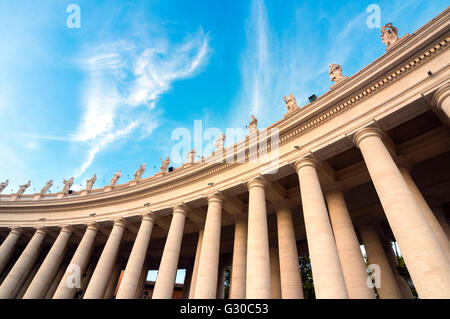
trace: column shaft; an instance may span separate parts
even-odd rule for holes
[[[247,220],[243,218],[244,219],[237,220],[235,224],[234,244],[233,251],[233,256],[231,272],[231,276],[230,299],[246,299],[246,270],[247,248]]]
[[[116,220],[101,255],[87,288],[83,298],[86,299],[101,299],[104,297],[105,291],[116,261],[123,233],[125,229],[125,223],[121,220]]]
[[[267,217],[264,180],[257,178],[248,182],[249,197],[248,220],[247,262],[246,279],[246,299],[271,299],[270,265],[270,258],[268,236]]]
[[[280,268],[278,250],[276,246],[273,246],[269,248],[270,254],[270,261],[271,283],[271,298],[274,299],[281,299],[281,289]]]
[[[84,235],[75,252],[64,275],[57,288],[53,297],[53,299],[70,299],[74,298],[77,288],[82,288],[76,284],[81,283],[81,276],[85,271],[88,264],[98,230],[96,224],[89,224]]]
[[[195,258],[193,271],[192,276],[189,293],[189,299],[193,299],[195,296],[195,290],[196,282],[198,271],[198,267],[200,259],[201,249],[203,237],[203,229],[201,229],[200,231],[199,229],[198,241],[197,245]]]
[[[129,258],[125,271],[123,275],[118,293],[116,299],[130,299],[134,298],[139,281],[148,248],[154,221],[152,216],[148,214],[143,217],[142,221]]]
[[[327,298],[335,299],[348,298],[347,292],[335,242],[317,173],[316,168],[317,163],[314,159],[305,158],[296,163],[296,168],[299,179],[303,211],[312,271],[314,283],[315,294],[318,299]]]
[[[184,229],[186,210],[184,206],[176,206],[174,208],[173,215],[169,231],[165,245],[153,293],[152,299],[172,299],[176,276],[181,245]]]
[[[450,298],[450,264],[421,211],[414,197],[382,140],[380,130],[373,128],[365,128],[354,135],[355,144],[359,147],[391,228],[399,246],[420,298]]]
[[[299,259],[295,235],[291,209],[288,207],[281,207],[276,209],[277,221],[278,244],[281,287],[281,294],[283,299],[303,299],[303,295],[302,282],[299,265]]]
[[[6,239],[5,239],[0,247],[0,273],[1,275],[3,271],[7,264],[10,259],[16,245],[23,231],[19,228],[12,228]]]
[[[400,275],[397,268],[398,266],[398,260],[396,255],[395,254],[390,242],[382,242],[382,245],[387,258],[390,264],[393,273],[400,291],[401,295],[403,299],[412,299],[413,297],[411,290],[408,283],[406,282],[405,278]]]
[[[196,299],[215,299],[217,292],[217,285],[219,261],[221,224],[222,208],[222,198],[218,195],[213,195],[208,197],[208,208],[203,237],[203,241],[201,251],[197,277],[196,281],[195,296]]]
[[[328,207],[329,213],[340,261],[349,298],[356,299],[374,299],[375,297],[373,289],[369,288],[366,281],[368,277],[365,263],[361,251],[358,239],[351,220],[344,198],[342,190],[338,189],[332,189],[325,194]]]
[[[72,234],[70,227],[63,227],[53,245],[33,279],[24,296],[23,299],[42,299],[45,295],[61,264],[65,253],[67,244]]]
[[[43,241],[46,234],[46,230],[42,228],[38,228],[32,238],[22,253],[5,279],[0,287],[0,299],[8,299],[13,298],[12,294],[14,293],[19,284],[23,282],[31,269],[37,258]]]

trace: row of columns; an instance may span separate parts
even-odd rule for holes
[[[450,271],[448,235],[429,207],[406,169],[399,168],[384,144],[382,132],[375,128],[365,128],[354,135],[354,142],[360,149],[390,226],[401,250],[420,298],[450,298],[450,279],[446,274]],[[316,298],[374,298],[373,292],[366,284],[367,272],[359,247],[359,243],[346,206],[342,188],[339,184],[322,191],[317,172],[320,162],[307,156],[294,164],[298,175],[305,227],[314,281]],[[268,234],[265,190],[266,184],[261,177],[248,182],[249,199],[248,218],[236,218],[230,298],[262,299],[275,297],[290,298],[303,298],[297,250],[291,209],[287,203],[280,202],[274,205],[277,218],[278,247],[270,248]],[[189,291],[189,298],[217,298],[218,294],[220,240],[222,209],[222,197],[219,193],[208,196],[208,209],[204,228],[199,233],[199,238]],[[153,298],[172,298],[187,210],[185,205],[178,205],[173,208],[173,215],[153,293]],[[154,221],[152,214],[144,214],[142,221],[122,278],[116,298],[135,298],[148,248]],[[84,294],[84,299],[103,298],[116,261],[126,224],[123,219],[116,220]],[[399,298],[403,296],[396,276],[374,229],[369,226],[362,226],[359,231],[371,263],[381,267],[382,288],[377,290],[382,298]],[[70,227],[63,227],[57,239],[24,294],[24,298],[43,298],[54,278],[62,262],[67,244],[72,232]],[[74,275],[84,273],[91,254],[98,229],[95,224],[90,224],[52,298],[72,298],[76,294]],[[0,287],[0,298],[13,298],[18,286],[25,280],[33,265],[46,234],[45,228],[38,228],[36,232]],[[4,268],[22,231],[18,228],[12,230],[0,248],[0,270]]]

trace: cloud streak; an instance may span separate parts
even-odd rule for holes
[[[83,113],[81,122],[72,138],[73,142],[88,145],[87,156],[81,165],[75,171],[73,175],[78,178],[89,168],[98,153],[119,139],[130,137],[133,132],[139,132],[139,139],[149,136],[159,124],[157,117],[151,112],[161,95],[170,90],[172,83],[195,75],[207,61],[209,51],[209,41],[208,36],[200,31],[180,43],[172,44],[167,41],[160,41],[152,47],[143,47],[124,41],[101,45],[90,50],[89,54],[77,61],[80,68],[85,71],[87,75],[82,100],[82,107]]]

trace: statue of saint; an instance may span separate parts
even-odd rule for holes
[[[160,168],[160,172],[163,173],[165,173],[167,170],[170,163],[170,159],[168,155],[165,160],[160,159],[160,160],[162,164]]]
[[[134,176],[134,180],[136,181],[140,181],[143,174],[144,174],[146,167],[146,163],[145,163],[141,165],[140,165],[139,169],[135,172]]]
[[[342,68],[340,65],[331,63],[329,66],[329,71],[330,79],[335,82],[338,83],[345,79],[343,75],[342,74]]]
[[[387,24],[381,27],[381,34],[382,42],[388,47],[393,44],[399,39],[398,34],[398,29],[391,24],[393,23],[387,23]]]
[[[95,172],[91,179],[88,179],[86,182],[86,188],[87,190],[91,190],[93,187],[93,186],[97,179]]]
[[[257,128],[257,121],[258,121],[252,114],[251,117],[252,119],[248,126],[248,128],[250,132],[250,133],[254,133],[258,131]]]
[[[226,137],[225,133],[221,133],[223,134],[217,138],[214,145],[216,151],[223,151],[224,147],[224,144]]]
[[[63,182],[64,186],[62,191],[65,195],[66,194],[69,192],[71,186],[72,186],[74,181],[74,177],[71,177],[69,180],[63,179]]]
[[[114,174],[110,182],[110,186],[113,187],[115,186],[118,180],[121,176],[121,170],[120,170]]]
[[[286,104],[286,109],[287,107],[288,112],[294,110],[298,108],[297,103],[296,105],[296,100],[292,93],[290,94],[289,95],[287,99],[285,96],[283,98]]]
[[[0,193],[8,186],[9,182],[8,178],[7,180],[3,181],[5,182],[0,183]]]
[[[22,196],[25,191],[29,186],[30,188],[31,183],[30,179],[26,184],[19,186],[19,189],[17,193],[18,197]]]
[[[52,179],[48,181],[45,186],[41,189],[40,194],[42,194],[42,195],[47,193],[52,185],[53,185],[53,181]]]
[[[189,152],[187,156],[187,163],[191,163],[190,164],[194,163],[196,151],[195,146],[194,149]]]

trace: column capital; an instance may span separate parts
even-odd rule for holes
[[[117,226],[124,227],[125,229],[126,225],[126,222],[124,218],[116,218],[118,219],[114,219],[113,222],[114,222],[113,226]]]
[[[346,189],[345,185],[342,182],[338,181],[334,182],[334,183],[323,186],[322,189],[324,194],[335,192],[339,192],[343,193]]]
[[[246,214],[242,214],[238,215],[232,215],[231,218],[233,220],[235,224],[242,223],[247,223],[248,221],[248,215]]]
[[[450,97],[450,82],[447,82],[437,89],[433,95],[431,101],[432,106],[436,107],[436,109],[441,110],[442,108],[442,103],[446,98]]]
[[[175,213],[180,213],[184,215],[185,217],[187,212],[187,207],[184,203],[180,203],[182,204],[179,204],[173,207],[172,215],[177,214]]]
[[[35,227],[36,231],[35,233],[47,234],[47,230],[48,231],[46,227],[44,226],[37,226]]]
[[[358,148],[360,143],[360,142],[367,137],[373,136],[377,136],[381,139],[383,138],[385,133],[380,129],[375,127],[366,127],[359,130],[355,133],[353,137],[353,141]]]
[[[248,190],[249,190],[254,187],[258,187],[265,188],[267,182],[260,176],[257,177],[252,179],[247,182],[247,186]]]
[[[86,225],[86,230],[91,229],[89,230],[93,230],[97,232],[98,230],[98,224],[95,222],[91,222],[84,225]]]
[[[223,203],[224,196],[223,196],[221,192],[215,192],[215,193],[208,195],[207,197],[208,205],[211,202],[217,202],[221,204]]]
[[[20,235],[24,232],[22,228],[18,226],[13,226],[15,227],[11,227],[9,228],[11,233],[15,233],[19,235]]]
[[[277,214],[279,210],[283,209],[287,209],[292,210],[292,209],[294,206],[294,204],[288,199],[284,199],[276,201],[270,203],[270,206],[274,209]]]
[[[313,168],[317,169],[321,166],[321,162],[317,159],[309,155],[306,156],[298,160],[294,163],[294,167],[297,173],[302,167],[310,166],[315,167]]]
[[[156,219],[154,213],[152,212],[147,212],[142,215],[142,221],[146,220],[150,221],[155,222]]]
[[[63,232],[72,233],[72,226],[70,225],[61,225],[57,227],[60,227],[60,232]]]

